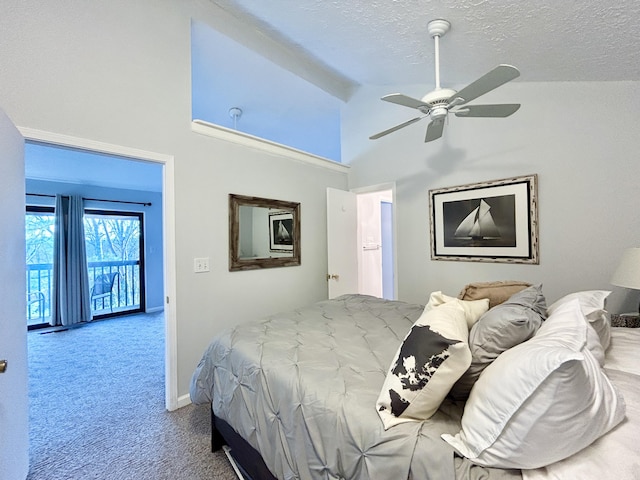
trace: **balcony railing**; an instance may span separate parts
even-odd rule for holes
[[[93,316],[140,309],[140,262],[136,260],[130,261],[105,261],[88,263],[89,279],[90,288],[94,283],[97,277],[103,274],[119,273],[119,281],[114,282],[113,295],[103,297],[93,301],[91,307]],[[53,277],[53,264],[28,264],[26,273],[27,299],[27,324],[32,325],[48,323],[51,313],[51,301]]]

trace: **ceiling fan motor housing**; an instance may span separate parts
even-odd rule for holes
[[[446,105],[449,103],[449,99],[457,93],[456,90],[451,89],[447,88],[441,88],[432,91],[428,93],[421,98],[421,101],[433,108],[439,105]]]

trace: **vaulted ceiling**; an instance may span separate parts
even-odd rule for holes
[[[272,41],[271,47],[263,40],[261,49],[274,51],[273,44],[297,57],[301,76],[344,99],[359,85],[433,84],[433,42],[426,29],[431,19],[444,18],[451,22],[452,28],[441,41],[441,78],[452,84],[464,85],[501,63],[516,65],[522,72],[520,82],[640,80],[640,1],[566,0],[432,0],[345,0],[270,0],[266,2],[251,0],[209,0],[246,28],[231,33],[239,41],[254,45],[256,34]]]
[[[640,0],[605,2],[601,0],[350,0],[201,0],[211,6],[212,14],[204,21],[216,31],[209,42],[203,33],[200,55],[216,74],[216,88],[210,88],[211,100],[201,95],[205,103],[193,106],[194,111],[215,112],[209,120],[224,126],[234,126],[228,112],[234,105],[246,109],[238,128],[249,132],[267,126],[281,126],[291,138],[316,136],[315,143],[326,144],[327,135],[339,139],[339,121],[334,115],[360,85],[425,85],[425,91],[434,86],[434,44],[426,29],[430,19],[443,18],[451,22],[451,29],[442,39],[440,45],[442,86],[462,87],[501,63],[513,64],[520,69],[522,82],[640,81]],[[27,175],[37,178],[53,177],[65,170],[81,176],[74,156],[66,166],[61,158],[55,169],[38,161],[28,168]],[[194,84],[194,90],[208,87],[206,74],[202,85]],[[295,146],[295,140],[275,138],[280,142]],[[123,166],[144,167],[124,161]],[[73,178],[79,182],[89,182],[82,178]]]

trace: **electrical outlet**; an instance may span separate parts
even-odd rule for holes
[[[194,272],[199,273],[205,272],[209,272],[209,257],[203,257],[201,258],[194,258]]]

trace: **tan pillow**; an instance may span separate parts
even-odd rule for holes
[[[465,311],[465,316],[469,330],[471,329],[475,323],[482,315],[488,311],[489,307],[489,300],[485,298],[485,299],[470,301],[461,300],[444,294],[440,291],[430,293],[429,301],[425,307],[425,311],[431,310],[439,306],[451,301],[459,302]]]
[[[495,281],[493,282],[478,282],[469,284],[464,287],[458,296],[459,299],[466,300],[477,300],[485,298],[489,298],[489,309],[505,301],[514,294],[519,292],[530,286],[530,283],[519,281]]]

